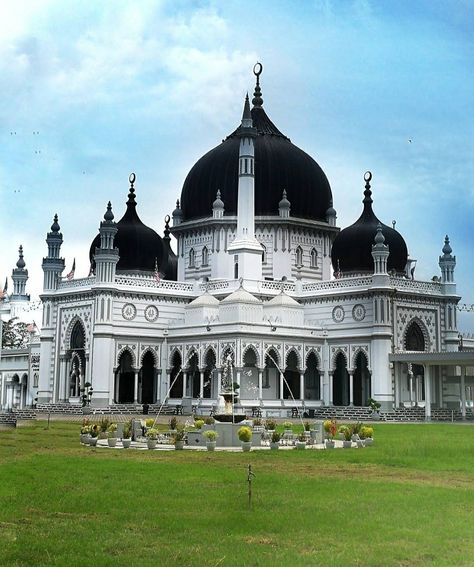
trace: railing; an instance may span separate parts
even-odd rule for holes
[[[89,287],[97,282],[95,276],[91,276],[93,277],[88,277],[61,281],[58,285],[58,289],[66,289],[82,287]]]
[[[194,290],[194,284],[186,282],[178,282],[166,280],[157,281],[154,277],[138,276],[116,276],[115,283],[130,286],[153,288],[167,290],[191,292]]]
[[[442,294],[442,284],[438,282],[427,281],[411,280],[394,276],[390,277],[390,285],[397,289],[418,292],[422,292],[432,294]]]
[[[302,292],[311,292],[329,290],[338,290],[342,288],[367,287],[372,284],[372,276],[366,276],[364,277],[356,277],[344,278],[328,281],[306,283],[302,285]]]

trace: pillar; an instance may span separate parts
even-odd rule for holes
[[[425,367],[424,377],[425,385],[425,420],[430,422],[431,418],[431,367],[427,364]]]
[[[413,382],[413,373],[411,369],[408,370],[409,382],[409,393],[410,407],[413,407],[414,403],[413,386],[414,386]]]
[[[283,373],[280,372],[280,400],[283,400],[284,384],[284,377]]]
[[[300,397],[301,401],[303,401],[305,400],[304,389],[304,372],[300,372]]]
[[[218,378],[217,391],[217,396],[219,396],[221,395],[222,387],[222,369],[218,369],[217,374]]]
[[[349,374],[349,405],[351,406],[355,405],[353,403],[353,379],[354,371],[352,370],[348,372]]]
[[[139,369],[134,369],[134,403],[137,404],[138,402],[138,377]]]
[[[204,385],[204,370],[200,370],[200,378],[199,395],[200,399],[203,399],[204,395],[203,393]]]
[[[333,376],[334,372],[330,370],[329,375],[329,394],[328,398],[329,402],[329,405],[333,406]]]
[[[258,396],[260,403],[263,398],[263,369],[259,368],[258,371]]]
[[[188,374],[187,371],[183,371],[183,391],[182,396],[183,398],[186,397],[187,391],[187,378]]]
[[[460,384],[461,392],[461,409],[462,419],[464,420],[466,417],[466,399],[465,382],[465,378],[466,370],[465,366],[460,366],[461,372]]]

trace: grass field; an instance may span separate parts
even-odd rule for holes
[[[143,566],[292,566],[369,566],[474,565],[474,426],[431,424],[376,425],[373,448],[327,451],[292,451],[239,453],[171,452],[95,449],[79,445],[78,424],[52,422],[49,431],[41,421],[28,427],[0,432],[0,566],[58,566],[62,567]],[[252,510],[248,508],[246,468],[250,462],[255,473]]]

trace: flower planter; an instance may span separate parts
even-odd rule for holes
[[[371,446],[373,443],[373,438],[369,438],[371,437],[365,439],[365,444],[366,448],[367,446]]]
[[[148,449],[155,449],[157,444],[157,440],[155,439],[147,439],[147,445]]]
[[[80,442],[83,444],[89,444],[90,436],[89,434],[81,434],[80,437]]]
[[[175,450],[183,450],[184,448],[184,440],[180,441],[175,441],[174,446],[175,444]]]
[[[123,448],[130,448],[131,444],[131,438],[124,438],[126,439],[122,439],[122,444]]]
[[[96,446],[97,444],[97,442],[98,438],[96,437],[90,437],[89,444],[91,446]]]
[[[352,441],[347,440],[343,440],[343,448],[351,448],[352,446]]]
[[[100,431],[98,435],[98,438],[101,439],[106,439],[107,437],[107,432]]]
[[[242,450],[245,452],[249,452],[251,450],[252,442],[250,441],[248,442],[241,442]]]
[[[334,449],[335,447],[335,441],[330,439],[326,439],[325,444],[326,449]]]
[[[279,442],[270,442],[270,449],[273,450],[278,450],[280,445]]]
[[[208,451],[214,451],[216,446],[216,441],[207,441],[206,443],[206,447]]]
[[[115,447],[117,443],[117,438],[115,437],[111,438],[110,436],[107,440],[109,448],[110,447]]]
[[[296,449],[299,450],[304,450],[306,447],[306,442],[302,441],[296,441],[295,446]]]
[[[363,440],[359,439],[355,442],[357,443],[357,447],[359,448],[363,448],[365,445]]]

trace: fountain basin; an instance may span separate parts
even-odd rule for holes
[[[218,422],[223,423],[233,423],[237,424],[241,422],[246,419],[246,415],[244,414],[229,414],[226,413],[222,414],[217,414],[212,417]]]

